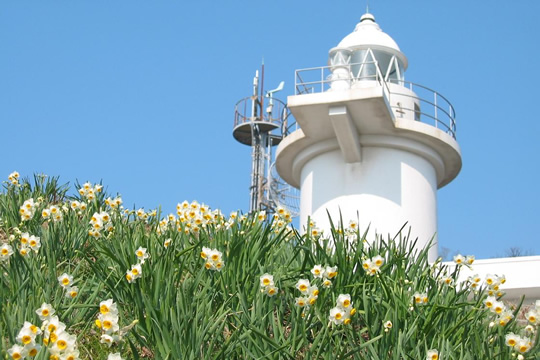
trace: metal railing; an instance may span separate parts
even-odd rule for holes
[[[392,79],[387,81],[381,74],[377,62],[368,62],[344,65],[318,67],[295,70],[295,95],[299,95],[325,92],[330,90],[339,91],[331,88],[337,82],[348,83],[347,88],[362,87],[368,80],[374,86],[381,86],[396,116],[401,117],[407,113],[414,114],[413,119],[426,123],[442,130],[456,138],[456,115],[454,107],[443,95],[425,86],[402,80]],[[419,108],[412,108],[404,107],[397,102],[392,101],[392,97],[396,99],[405,97],[418,101]],[[375,64],[376,71],[373,75],[353,74],[351,69],[355,67],[359,69],[370,64]],[[334,76],[334,71],[338,68],[342,69],[339,76]],[[399,87],[410,90],[400,92]],[[343,73],[344,68],[349,75]],[[398,86],[389,86],[390,83]]]

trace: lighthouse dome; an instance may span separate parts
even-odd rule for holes
[[[396,56],[400,61],[402,68],[406,69],[408,64],[407,59],[400,49],[396,42],[389,35],[382,31],[380,27],[375,21],[375,17],[371,13],[366,13],[361,17],[360,21],[356,26],[354,31],[341,40],[337,47],[331,50],[338,49],[348,49],[354,53],[358,50],[372,49],[380,54],[381,52]]]
[[[400,49],[396,42],[387,34],[381,30],[380,26],[375,22],[375,18],[372,14],[366,13],[361,17],[360,21],[356,26],[354,31],[341,40],[337,47],[344,48],[349,48],[353,49],[359,47],[365,47],[365,46],[390,48],[399,51]]]

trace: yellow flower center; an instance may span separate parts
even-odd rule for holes
[[[101,304],[100,309],[101,314],[106,314],[110,311],[108,307],[106,305],[102,305]]]
[[[70,281],[69,282],[69,278],[66,277],[62,279],[62,284],[65,285],[69,285]]]
[[[143,255],[144,255],[142,251],[138,250],[140,251],[137,251],[137,257],[143,257]]]
[[[75,298],[76,297],[78,293],[77,292],[72,290],[73,291],[69,291],[71,292],[69,293],[72,298]]]
[[[328,275],[329,278],[332,278],[336,276],[337,274],[337,272],[330,272]]]
[[[347,325],[351,323],[351,319],[349,318],[348,318],[344,320],[344,324]]]
[[[8,253],[8,252],[7,248],[2,248],[1,253],[3,255],[7,255]]]
[[[49,337],[49,341],[52,343],[56,342],[58,337],[56,333],[55,332],[51,332],[50,336]]]
[[[28,353],[28,355],[32,357],[36,356],[38,352],[36,348],[32,348]]]
[[[508,345],[512,347],[516,345],[516,340],[514,339],[509,339],[508,341]]]
[[[205,264],[205,268],[208,269],[210,269],[212,265],[210,264],[212,263],[206,262]]]
[[[270,284],[270,280],[268,278],[264,278],[263,280],[263,284],[266,286],[268,286]]]
[[[112,322],[107,320],[106,319],[103,323],[103,328],[108,329],[110,329],[112,326]]]
[[[15,352],[12,354],[12,358],[16,360],[23,358],[21,357],[23,356],[19,353]]]
[[[342,314],[338,312],[339,313],[336,313],[335,317],[338,321],[339,320],[342,318]]]
[[[100,320],[98,318],[95,322],[95,324],[98,328],[102,328],[102,325]]]
[[[131,271],[134,276],[135,274],[135,276],[139,274],[139,272],[137,268],[133,268]]]
[[[311,298],[309,301],[310,305],[311,305],[315,304],[316,300],[316,298]]]
[[[58,348],[61,350],[63,350],[67,348],[67,342],[64,340],[59,340],[57,343]]]
[[[346,299],[343,301],[343,305],[345,308],[349,306],[350,304],[350,300]]]
[[[307,290],[307,285],[303,284],[302,283],[299,287],[299,289],[302,293],[303,292]]]
[[[49,311],[46,307],[45,309],[42,309],[42,316],[46,316],[45,317],[49,315]]]
[[[213,254],[212,256],[212,260],[217,261],[219,258],[220,257],[216,254]]]
[[[32,338],[28,335],[26,335],[22,337],[22,343],[25,345],[31,342],[32,340]]]
[[[433,354],[431,357],[432,360],[438,360],[439,356],[437,354]]]
[[[274,295],[276,292],[274,288],[272,288],[268,290],[268,294],[270,295]]]
[[[350,316],[352,316],[356,313],[356,309],[354,308],[352,308],[350,312]]]
[[[51,333],[56,331],[57,328],[56,325],[52,324],[49,324],[48,329],[50,333],[51,331]]]

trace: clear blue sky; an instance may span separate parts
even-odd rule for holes
[[[326,65],[328,51],[353,29],[365,10],[365,1],[191,1],[63,0],[36,1],[4,0],[0,4],[0,178],[5,179],[15,169],[26,177],[38,172],[59,176],[65,182],[102,180],[112,194],[121,193],[125,205],[152,208],[161,204],[165,211],[172,211],[177,202],[197,200],[227,213],[234,209],[248,210],[249,199],[250,149],[232,139],[234,104],[251,93],[251,81],[264,56],[267,90],[285,79],[286,87],[277,97],[293,94],[294,69]],[[406,79],[435,89],[450,99],[457,112],[457,138],[463,153],[463,169],[457,179],[439,191],[439,238],[443,246],[482,258],[504,254],[505,249],[515,245],[539,255],[538,226],[540,130],[539,111],[540,1],[370,1],[370,8],[383,30],[393,37],[410,61]]]

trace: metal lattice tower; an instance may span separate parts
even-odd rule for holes
[[[268,91],[264,95],[264,65],[261,71],[263,75],[261,81],[257,70],[253,82],[253,92],[251,96],[238,101],[235,107],[235,115],[233,131],[234,138],[239,142],[252,147],[252,164],[250,190],[250,212],[262,210],[273,212],[280,203],[274,196],[276,187],[280,186],[279,179],[274,179],[271,172],[273,162],[272,151],[273,147],[279,144],[288,131],[288,121],[289,111],[283,102],[273,97],[274,93],[281,90],[284,84],[282,81],[276,89]]]

